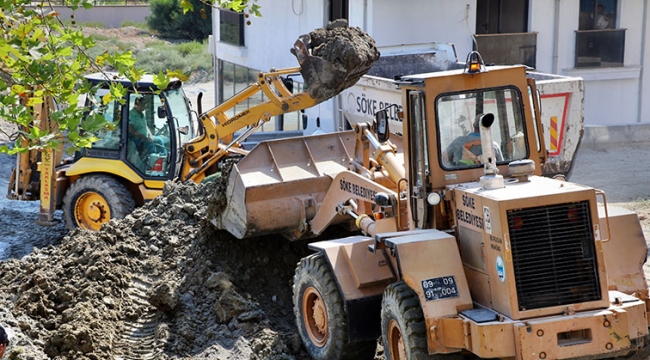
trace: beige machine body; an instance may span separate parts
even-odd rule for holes
[[[541,123],[539,101],[534,80],[527,78],[524,66],[485,67],[474,52],[465,69],[402,77],[402,138],[387,139],[386,118],[379,113],[374,124],[356,124],[351,132],[263,142],[234,166],[229,178],[227,207],[212,222],[240,238],[278,233],[292,240],[319,236],[327,227],[340,223],[358,232],[349,238],[309,243],[317,253],[300,261],[294,280],[294,312],[299,333],[308,353],[315,359],[372,358],[377,338],[381,335],[387,360],[429,359],[415,354],[472,354],[482,358],[537,359],[603,358],[621,356],[648,357],[648,290],[642,268],[648,251],[636,213],[607,206],[605,194],[595,188],[539,176],[547,155]],[[471,119],[472,123],[459,126],[461,119]]]

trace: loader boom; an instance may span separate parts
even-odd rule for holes
[[[217,163],[230,152],[237,152],[240,143],[254,131],[274,116],[305,109],[316,105],[319,101],[313,98],[305,91],[293,95],[282,81],[281,75],[297,74],[301,71],[300,66],[278,70],[272,70],[267,73],[260,72],[256,83],[250,85],[245,89],[226,101],[200,115],[200,122],[203,129],[203,133],[185,146],[185,153],[183,170],[181,176],[182,181],[192,180],[199,183],[205,175],[205,170]],[[265,102],[249,108],[229,117],[226,112],[261,91],[269,99]],[[233,141],[235,132],[247,127],[251,128]]]

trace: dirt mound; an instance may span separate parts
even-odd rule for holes
[[[320,28],[311,32],[308,37],[301,37],[292,50],[301,65],[301,73],[305,82],[305,86],[311,97],[317,99],[320,103],[336,95],[345,89],[355,84],[371,67],[380,55],[373,38],[358,27],[349,27],[346,20],[341,19],[329,23],[326,28]],[[311,54],[307,54],[309,46],[311,46]]]
[[[38,250],[23,259],[0,263],[0,321],[15,329],[17,336],[6,357],[10,359],[179,359],[196,358],[227,359],[307,359],[295,330],[291,301],[291,286],[293,271],[298,260],[309,253],[304,242],[292,243],[278,237],[238,240],[226,233],[217,231],[204,221],[207,202],[215,202],[214,196],[224,184],[218,179],[213,183],[167,185],[164,194],[120,221],[113,220],[97,232],[77,230],[65,237],[60,246]]]
[[[167,184],[164,193],[122,220],[113,220],[96,232],[77,230],[65,237],[60,245],[37,250],[22,259],[0,263],[0,323],[7,324],[17,332],[5,358],[10,359],[203,359],[308,359],[296,330],[292,309],[292,279],[297,261],[310,253],[305,242],[290,242],[283,238],[271,236],[240,240],[222,231],[215,230],[206,220],[208,211],[219,211],[226,202],[223,196],[226,180],[218,176],[211,184]],[[333,232],[323,238],[341,236]]]

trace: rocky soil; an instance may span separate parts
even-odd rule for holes
[[[224,184],[218,179],[208,184],[168,184],[164,194],[120,221],[113,220],[98,232],[75,231],[64,237],[59,244],[36,250],[21,259],[13,259],[0,263],[0,321],[16,330],[17,336],[8,353],[10,359],[307,359],[293,323],[291,289],[293,271],[298,260],[309,253],[304,242],[291,243],[279,237],[239,240],[222,231],[216,231],[206,220],[206,204],[220,202],[213,198]]]
[[[357,27],[349,27],[346,21],[341,19],[329,23],[327,27],[314,30],[309,34],[312,48],[311,55],[306,57],[294,48],[292,52],[296,55],[301,66],[301,73],[305,82],[305,87],[311,96],[321,102],[333,97],[345,89],[355,84],[371,67],[380,55],[375,43],[374,39]]]

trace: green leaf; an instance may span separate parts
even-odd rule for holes
[[[127,93],[127,89],[120,83],[112,83],[109,85],[109,89],[110,93],[114,99],[121,99],[125,97]]]
[[[72,131],[68,132],[68,139],[73,142],[74,142],[80,138],[79,133],[76,131]]]
[[[33,96],[28,99],[26,106],[31,107],[32,107],[38,104],[42,104],[44,101],[45,100],[41,97],[35,97]]]
[[[165,89],[169,85],[170,79],[167,75],[162,72],[157,73],[159,74],[154,75],[153,80],[155,86],[159,89]]]
[[[250,9],[250,13],[255,16],[258,17],[262,17],[262,15],[260,11],[261,6],[260,6],[256,4],[252,4]]]
[[[187,80],[189,77],[180,70],[171,70],[167,69],[166,71],[166,75],[171,79],[172,78],[177,78],[182,81],[187,81]]]
[[[94,132],[99,130],[107,125],[107,120],[101,115],[97,114],[93,114],[88,116],[82,121],[81,126],[84,129],[91,132]]]
[[[193,11],[194,9],[193,4],[188,0],[181,0],[180,6],[183,10],[183,12],[184,14],[188,12],[189,11]]]

